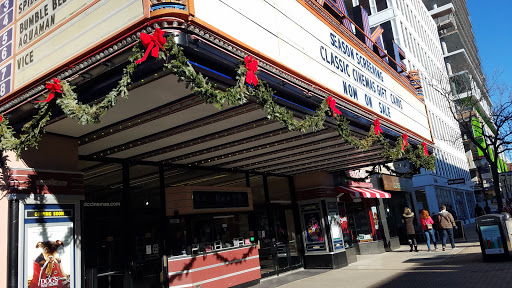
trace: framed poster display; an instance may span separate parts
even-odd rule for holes
[[[22,258],[21,267],[22,287],[33,288],[69,288],[76,287],[77,276],[77,262],[81,258],[77,254],[75,242],[76,237],[75,224],[75,204],[63,204],[33,205],[25,204],[22,210],[23,214],[23,230],[22,244],[24,252]]]
[[[301,205],[300,209],[301,211],[301,220],[303,225],[305,246],[306,253],[315,252],[326,252],[327,249],[324,225],[322,219],[322,213],[320,208],[320,204],[318,201],[317,203],[305,204]]]

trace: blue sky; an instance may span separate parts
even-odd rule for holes
[[[496,70],[502,71],[502,74],[497,81],[512,85],[512,40],[508,34],[502,32],[509,29],[508,28],[511,17],[512,5],[512,0],[495,0],[491,1],[475,0],[467,0],[467,4],[478,48],[483,70],[489,80],[492,78]]]

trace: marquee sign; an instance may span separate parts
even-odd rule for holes
[[[347,37],[332,29],[299,2],[295,0],[284,0],[271,4],[265,1],[209,0],[195,0],[195,16],[230,36],[272,58],[276,61],[328,88],[353,103],[372,111],[381,118],[403,126],[425,138],[431,140],[430,129],[424,103],[418,100],[413,93],[383,68],[386,62],[373,60],[366,51],[360,48]],[[388,54],[398,58],[397,70],[406,68],[401,61],[404,57],[403,52],[394,42]],[[222,8],[223,18],[212,12],[224,6],[228,6],[232,9]],[[375,35],[377,42],[381,39]],[[286,15],[279,11],[287,11]]]
[[[41,0],[37,1],[23,0],[5,0],[0,2],[0,98],[22,87],[42,75],[77,56],[112,36],[116,33],[145,17],[143,0],[110,1],[64,0]]]

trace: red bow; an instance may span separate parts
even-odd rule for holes
[[[166,42],[166,39],[163,37],[164,33],[160,28],[156,28],[154,33],[151,35],[145,33],[141,33],[140,35],[140,39],[144,47],[147,48],[145,53],[143,57],[135,62],[136,62],[137,65],[146,60],[149,53],[151,50],[151,56],[157,58],[158,56],[159,49],[162,48],[163,50],[163,46]]]
[[[257,72],[258,61],[252,56],[247,55],[244,60],[245,62],[245,68],[248,69],[246,77],[246,82],[249,84],[253,84],[255,87],[258,83],[258,80],[255,74],[256,70]]]
[[[408,146],[408,142],[407,141],[408,136],[405,132],[402,136],[403,137],[403,141],[402,150],[406,149],[405,148],[405,146]]]
[[[46,100],[40,101],[35,101],[36,103],[43,102],[47,102],[51,101],[54,97],[56,92],[62,93],[61,88],[60,80],[56,78],[53,78],[53,83],[47,82],[45,86],[49,91],[50,91]]]
[[[342,112],[336,108],[336,102],[334,98],[330,96],[326,99],[326,101],[329,106],[333,111],[333,117],[337,116],[335,115],[338,114],[342,115]]]
[[[3,115],[0,115],[0,121],[1,123],[3,119]]]
[[[424,141],[422,144],[424,148],[424,155],[429,156],[429,154],[427,149],[427,145]]]
[[[374,125],[375,134],[378,136],[379,134],[380,133],[378,132],[383,133],[383,131],[380,126],[380,121],[377,117],[377,119],[375,119],[373,123]]]

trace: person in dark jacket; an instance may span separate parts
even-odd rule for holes
[[[449,236],[450,238],[451,246],[453,250],[455,247],[453,230],[456,225],[453,217],[450,212],[446,211],[446,206],[442,205],[441,210],[437,216],[438,219],[439,227],[442,231],[442,250],[445,251],[447,237]]]
[[[485,213],[482,207],[481,207],[477,204],[476,203],[475,212],[476,217],[479,217],[484,215]]]
[[[488,204],[487,202],[486,205],[484,208],[485,213],[487,214],[491,214],[491,210],[489,205]]]
[[[418,252],[417,245],[415,229],[415,224],[416,220],[414,216],[414,213],[409,209],[411,208],[406,207],[402,216],[402,221],[405,225],[407,234],[408,242],[410,246],[410,252],[412,252],[414,247],[414,251]]]
[[[447,205],[446,211],[450,213],[454,219],[455,220],[457,220],[457,218],[458,220],[457,215],[455,211],[451,205]]]

